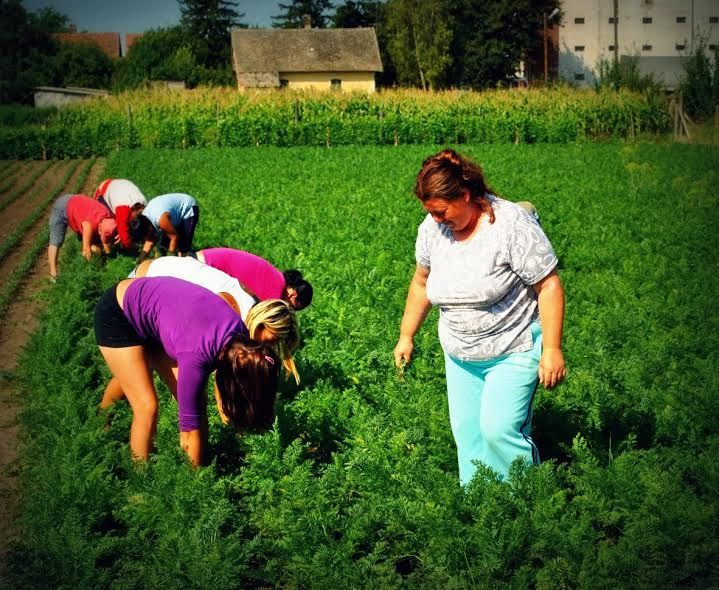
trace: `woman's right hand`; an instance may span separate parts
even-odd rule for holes
[[[412,338],[410,337],[401,335],[394,349],[394,354],[395,364],[398,368],[410,362],[414,347]]]

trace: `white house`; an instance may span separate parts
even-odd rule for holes
[[[670,89],[675,86],[682,71],[681,62],[692,50],[701,38],[706,39],[709,52],[713,54],[719,42],[719,0],[563,0],[563,22],[559,29],[559,77],[581,86],[594,84],[600,59],[627,56],[637,57],[640,71],[652,73]]]

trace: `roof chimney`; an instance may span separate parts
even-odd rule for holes
[[[311,15],[309,14],[303,14],[302,16],[303,24],[303,28],[306,29],[311,29]]]

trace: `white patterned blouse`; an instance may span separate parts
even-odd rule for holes
[[[557,258],[549,241],[535,218],[514,203],[489,194],[489,199],[495,214],[495,222],[491,224],[486,216],[480,220],[480,226],[472,237],[464,241],[456,241],[451,230],[428,215],[419,227],[415,251],[417,263],[428,270],[427,295],[430,302],[440,308],[439,337],[445,353],[462,360],[489,360],[509,353],[526,351],[532,348],[531,322],[538,320],[537,296],[532,286],[548,275],[557,265]]]

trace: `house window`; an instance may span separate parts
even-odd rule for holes
[[[341,83],[342,83],[341,79],[332,79],[331,82],[331,87],[330,85],[331,90],[340,90],[341,88]]]
[[[710,16],[709,19],[709,23],[712,24],[718,24],[719,22],[719,17],[715,16]]]
[[[583,45],[576,45],[575,44],[574,49],[577,52],[581,52],[585,50],[585,46]]]
[[[709,46],[709,50],[712,51],[716,51],[719,46],[716,44],[710,44]]]
[[[280,89],[284,89],[288,87],[289,85],[289,81],[286,79],[280,79],[279,82],[279,87]]]
[[[686,23],[686,17],[684,16],[680,16],[676,17],[676,23]]]
[[[614,24],[615,22],[615,18],[613,17],[609,17],[608,19],[608,23],[610,24]]]
[[[584,24],[585,22],[585,21],[584,17],[577,17],[574,19],[574,23],[577,24]]]
[[[652,24],[653,20],[653,18],[651,17],[643,17],[642,22],[645,24]]]
[[[608,48],[609,51],[615,51],[616,47],[615,45],[609,45]]]
[[[644,44],[643,46],[642,44],[642,51],[651,51],[652,49],[652,45],[648,44]]]
[[[574,79],[577,81],[583,81],[585,78],[585,74],[583,73],[575,73],[574,75]]]
[[[685,48],[685,44],[676,44],[675,47],[676,50],[679,51],[683,51]]]

